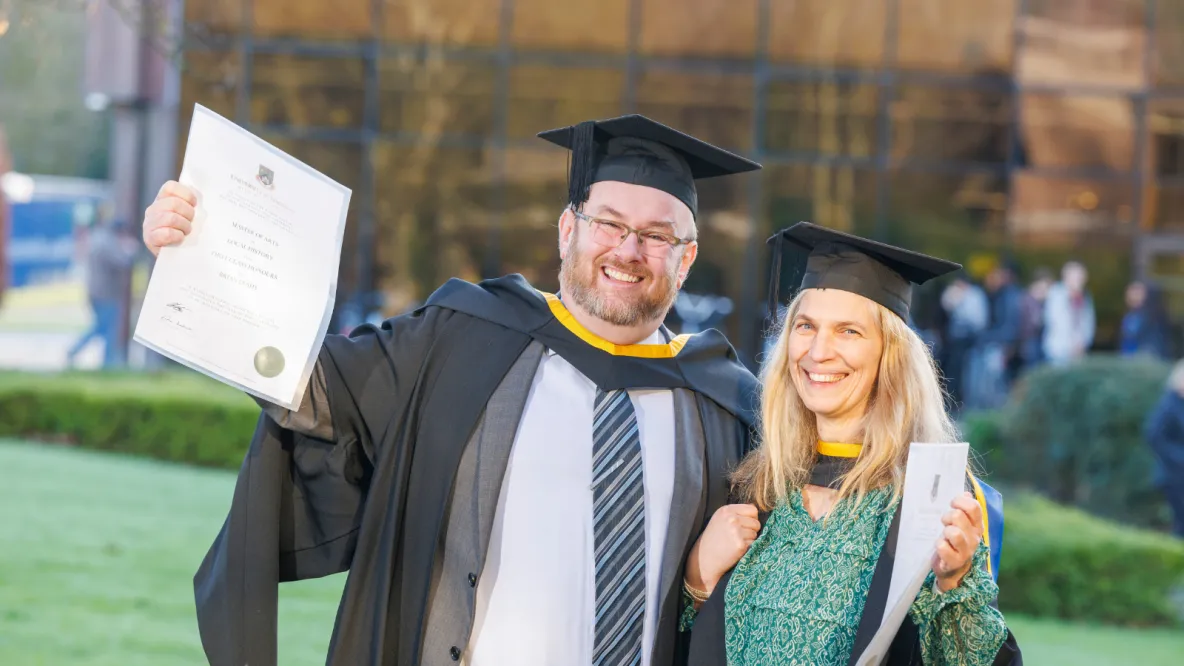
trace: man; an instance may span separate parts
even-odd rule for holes
[[[1043,350],[1046,360],[1050,363],[1060,365],[1068,364],[1083,357],[1092,345],[1096,327],[1096,316],[1092,297],[1085,289],[1088,275],[1085,267],[1079,261],[1069,261],[1062,267],[1062,280],[1051,287],[1045,301]]]
[[[1017,361],[1021,339],[1024,292],[1015,282],[1017,270],[1008,259],[990,270],[985,280],[989,315],[986,327],[978,334],[971,357],[968,406],[973,409],[996,409],[1006,401],[1017,370]]]
[[[104,343],[103,368],[121,367],[124,363],[126,354],[119,341],[120,317],[124,316],[124,304],[129,286],[131,271],[139,251],[138,245],[133,237],[127,233],[127,225],[113,219],[109,210],[105,209],[87,236],[86,286],[93,315],[92,327],[78,339],[67,352],[67,364],[73,366],[79,353],[96,337]]]
[[[756,382],[718,331],[673,338],[661,324],[696,258],[696,179],[757,170],[757,165],[638,115],[543,132],[540,137],[572,150],[567,207],[559,217],[560,295],[538,293],[518,275],[472,284],[452,279],[415,312],[326,339],[301,407],[294,413],[260,401],[264,409],[240,475],[229,517],[195,578],[200,631],[207,655],[214,666],[275,664],[275,583],[349,571],[326,663],[355,665],[468,664],[472,666],[572,664],[672,664],[684,559],[706,519],[728,500],[727,473],[747,450]],[[181,241],[190,229],[197,200],[190,189],[169,182],[144,217],[144,240],[152,250]]]

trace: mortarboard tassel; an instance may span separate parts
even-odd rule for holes
[[[595,174],[596,165],[597,149],[594,138],[596,126],[595,121],[585,121],[574,126],[571,147],[571,163],[569,177],[569,202],[574,209],[578,209],[586,200]]]

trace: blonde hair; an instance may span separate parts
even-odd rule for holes
[[[945,410],[944,397],[938,378],[936,365],[925,342],[899,317],[879,304],[874,304],[876,324],[883,338],[882,354],[863,424],[863,448],[851,471],[843,477],[837,500],[854,495],[858,504],[869,491],[892,483],[894,496],[899,496],[910,442],[958,442],[958,430]],[[800,310],[803,293],[790,304],[775,345],[762,370],[761,410],[759,417],[760,446],[745,459],[731,477],[741,498],[767,511],[785,500],[791,491],[805,485],[815,459],[818,435],[815,415],[805,406],[791,378],[795,363],[788,351],[791,324]]]

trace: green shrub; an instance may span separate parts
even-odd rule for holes
[[[0,437],[22,437],[54,441],[95,449],[118,451],[165,460],[208,466],[239,468],[259,415],[259,408],[249,397],[206,378],[186,373],[151,375],[71,374],[55,376],[0,373]]]
[[[1005,499],[1005,536],[999,575],[1000,605],[1004,612],[1126,625],[1173,625],[1184,619],[1174,599],[1184,585],[1184,541],[1149,531],[1123,527],[1029,494],[1010,494]]]
[[[969,442],[972,450],[972,463],[978,472],[993,474],[1004,464],[1001,458],[1004,453],[1002,420],[998,412],[988,411],[968,414],[963,417],[960,426],[964,441]]]
[[[986,443],[975,442],[976,451],[985,454],[987,480],[1034,491],[1052,499],[1122,523],[1161,528],[1169,525],[1170,515],[1161,494],[1154,484],[1155,458],[1141,435],[1145,418],[1162,393],[1170,367],[1160,362],[1097,355],[1067,367],[1042,367],[1022,378],[1009,403],[996,417],[981,414],[980,419],[996,421],[997,431],[979,422],[974,431],[985,438]]]

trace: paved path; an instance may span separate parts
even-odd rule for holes
[[[0,370],[55,371],[66,369],[66,352],[89,326],[92,320],[83,285],[75,281],[51,285],[13,289],[6,293],[0,311]],[[104,350],[100,341],[95,341],[82,351],[77,360],[77,367],[81,369],[98,368]]]
[[[49,371],[58,371],[66,368],[66,352],[80,336],[76,333],[50,332],[22,332],[0,331],[0,370]],[[103,353],[102,343],[95,341],[82,351],[77,360],[77,368],[82,369],[90,369],[97,368]]]

